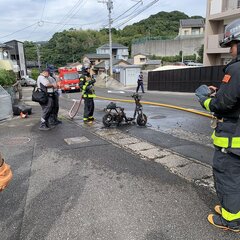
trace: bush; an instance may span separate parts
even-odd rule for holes
[[[39,69],[35,68],[33,68],[31,72],[31,77],[36,80],[37,80],[37,79],[39,75]]]
[[[0,69],[0,85],[3,86],[12,86],[16,81],[16,76],[13,71],[9,71],[4,69]]]

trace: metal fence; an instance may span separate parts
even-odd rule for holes
[[[166,91],[179,92],[194,92],[198,86],[202,85],[200,84],[213,85],[219,87],[222,79],[224,75],[223,70],[223,66],[213,66],[209,67],[202,67],[190,68],[170,70],[160,71],[153,71],[148,73],[148,90]]]

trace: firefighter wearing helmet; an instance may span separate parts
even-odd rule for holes
[[[91,123],[96,119],[93,117],[94,111],[94,98],[96,97],[94,87],[94,83],[97,81],[91,76],[90,71],[90,67],[87,66],[82,68],[82,74],[80,77],[80,85],[82,90],[82,94],[84,101],[84,107],[83,122],[86,123]]]
[[[195,93],[202,107],[214,114],[214,117],[211,124],[214,129],[212,136],[213,142],[215,149],[213,160],[213,172],[215,188],[219,201],[219,205],[214,206],[215,214],[211,214],[207,217],[209,222],[216,227],[226,230],[230,230],[236,232],[240,232],[240,117],[239,119],[240,113],[240,19],[237,19],[226,26],[225,30],[224,39],[219,43],[222,48],[230,47],[230,53],[232,57],[232,60],[223,70],[225,74],[219,89],[213,86],[209,86],[203,85],[198,88]]]

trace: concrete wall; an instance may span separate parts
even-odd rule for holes
[[[179,51],[183,51],[183,55],[188,55],[197,54],[197,52],[201,46],[204,42],[204,37],[202,36],[200,37],[192,37],[188,39],[160,40],[149,40],[137,43],[133,43],[132,46],[132,53],[131,51],[132,56],[139,53],[139,52],[143,53],[147,55],[164,56],[172,56],[179,55]]]

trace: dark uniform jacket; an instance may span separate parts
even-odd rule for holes
[[[240,61],[233,61],[225,67],[224,71],[225,75],[222,81],[222,83],[214,98],[209,98],[205,100],[203,104],[206,109],[214,113],[218,120],[218,122],[214,132],[212,136],[214,145],[220,147],[225,148],[234,153],[240,156],[240,122],[239,118],[240,112]]]

